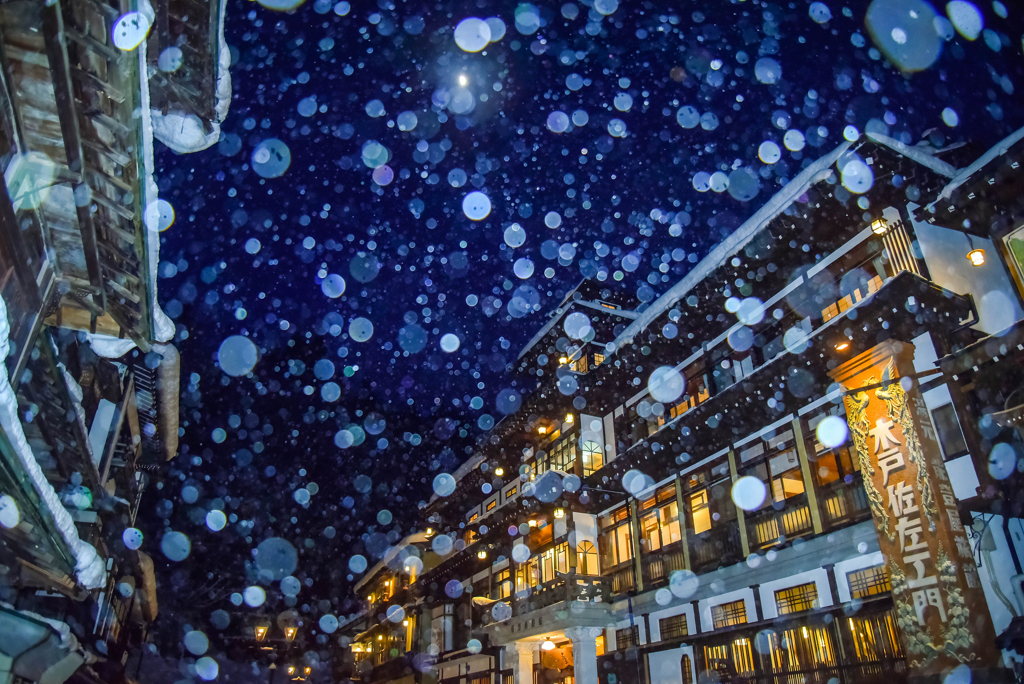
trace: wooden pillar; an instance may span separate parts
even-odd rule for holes
[[[807,498],[814,534],[819,535],[824,531],[816,487],[808,455],[807,444],[803,427],[804,420],[797,416],[792,423],[796,447],[798,452],[805,491]]]
[[[760,592],[760,584],[753,584],[750,588],[752,589],[755,609],[754,622],[760,622],[764,620],[764,616]]]
[[[737,516],[737,522],[739,526],[741,546],[744,560],[750,555],[750,550],[745,520],[744,510],[735,505]],[[728,459],[732,482],[735,483],[739,478],[735,451],[730,449],[728,453]]]
[[[678,512],[678,519],[680,532],[681,544],[684,556],[684,566],[688,571],[691,567],[690,553],[688,542],[688,520],[687,509],[684,503],[682,491],[681,477],[677,474],[674,479],[675,490]]]
[[[641,555],[640,530],[638,515],[638,503],[635,498],[631,498],[629,502],[630,522],[632,529],[633,555],[634,565],[635,587],[638,592],[643,591],[643,568]]]
[[[841,605],[838,589],[837,577],[836,577],[834,564],[827,564],[822,566],[825,571],[826,571],[830,590],[832,596],[833,606],[837,606]]]

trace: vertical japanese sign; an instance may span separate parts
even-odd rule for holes
[[[973,668],[997,667],[999,663],[992,624],[970,545],[958,513],[957,506],[923,397],[905,376],[913,372],[914,346],[889,340],[850,360],[829,374],[849,392],[845,398],[848,425],[858,455],[882,553],[886,557],[892,581],[892,591],[912,676],[935,676],[964,662]]]

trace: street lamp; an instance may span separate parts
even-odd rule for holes
[[[257,625],[255,628],[255,637],[257,642],[262,642],[265,638],[268,632],[267,626],[263,625]]]
[[[297,631],[296,627],[291,626],[285,628],[284,633],[285,631],[285,636],[287,641],[293,641],[296,635]]]

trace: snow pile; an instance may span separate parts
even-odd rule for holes
[[[917,148],[909,146],[888,136],[875,132],[867,131],[866,135],[872,141],[890,148],[899,154],[947,178],[953,178],[957,173],[957,168]]]
[[[211,131],[207,134],[203,121],[195,114],[171,111],[166,114],[156,110],[151,110],[153,132],[157,139],[179,154],[194,153],[208,148],[219,141],[221,123],[226,119],[232,95],[232,86],[230,74],[231,54],[224,37],[224,25],[226,10],[226,0],[221,0],[219,14],[218,43],[218,58],[215,113],[214,120],[210,122]]]
[[[936,200],[926,207],[929,211],[933,210],[935,205],[941,200],[947,200],[951,198],[953,192],[972,176],[997,157],[1005,153],[1014,145],[1024,138],[1024,126],[1003,139],[970,165],[959,171],[943,189]]]
[[[5,301],[0,295],[0,424],[10,441],[14,451],[41,498],[43,505],[53,518],[57,528],[75,558],[78,582],[88,589],[104,587],[106,580],[105,562],[98,555],[94,547],[80,539],[74,522],[43,473],[27,441],[19,418],[17,399],[9,380],[4,362],[10,350],[9,336],[10,332]]]

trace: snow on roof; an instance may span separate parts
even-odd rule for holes
[[[912,147],[890,137],[876,132],[866,132],[867,137],[875,143],[888,147],[899,154],[912,160],[947,178],[953,178],[957,173],[957,169],[951,165],[916,147]]]
[[[851,142],[844,142],[828,154],[814,161],[789,182],[752,216],[724,240],[717,245],[682,279],[656,300],[628,326],[614,341],[609,351],[613,353],[629,342],[660,316],[671,308],[698,284],[706,278],[749,243],[766,225],[812,186],[828,177],[832,172],[830,168],[851,146]]]
[[[428,537],[425,532],[421,532],[408,535],[397,544],[389,548],[383,557],[368,571],[363,576],[355,585],[355,590],[358,594],[364,586],[386,565],[390,563],[399,553],[403,549],[410,545],[427,541]]]
[[[936,203],[941,200],[948,200],[954,191],[963,184],[972,176],[997,157],[1005,153],[1024,137],[1024,126],[1009,135],[987,151],[970,165],[960,170],[942,190],[934,202],[928,205],[927,210],[933,209]]]

